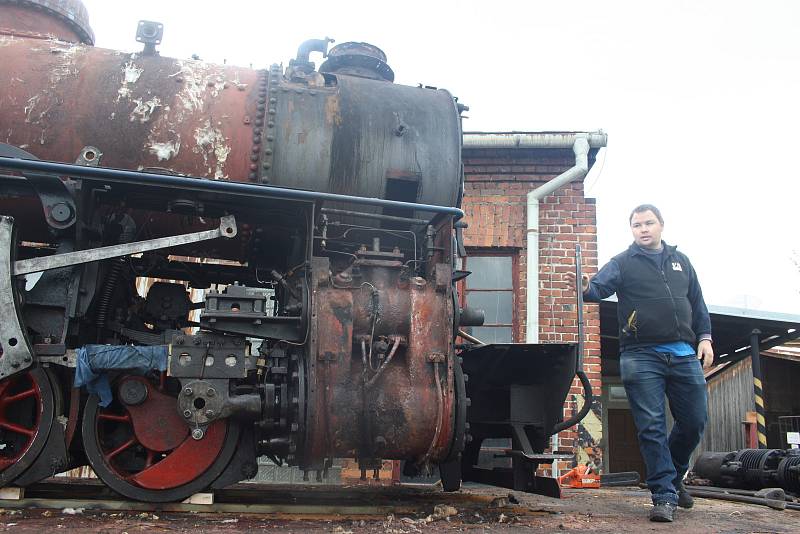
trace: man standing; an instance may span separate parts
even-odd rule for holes
[[[628,219],[635,240],[628,249],[611,259],[591,280],[584,274],[582,282],[585,302],[598,302],[616,292],[618,299],[618,310],[621,375],[638,433],[640,448],[647,470],[647,480],[654,506],[650,514],[650,521],[672,522],[676,506],[691,508],[694,502],[682,483],[692,453],[702,437],[707,419],[706,383],[703,372],[713,361],[710,319],[694,269],[686,256],[662,241],[663,219],[656,206],[645,204],[635,208]],[[671,433],[667,437],[665,395],[675,422]],[[567,273],[567,284],[575,288],[575,273]]]

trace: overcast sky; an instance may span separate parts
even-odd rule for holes
[[[197,53],[203,60],[263,68],[274,62],[287,63],[303,40],[328,36],[340,41],[367,41],[384,49],[399,83],[445,87],[471,108],[464,126],[466,131],[607,131],[609,144],[586,180],[587,196],[597,198],[600,260],[605,261],[631,242],[627,221],[631,207],[647,201],[660,207],[666,220],[664,238],[689,255],[698,271],[708,304],[800,314],[800,193],[800,174],[795,159],[800,111],[800,47],[796,38],[800,20],[800,1],[526,1],[381,1],[293,2],[171,0],[124,2],[105,0],[85,0],[98,46],[132,51],[142,48],[134,41],[137,20],[144,19],[165,23],[161,55],[185,58]]]

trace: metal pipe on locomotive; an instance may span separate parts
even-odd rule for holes
[[[0,109],[0,261],[0,484],[26,485],[87,462],[107,486],[132,499],[168,502],[255,476],[259,455],[322,477],[335,457],[357,457],[363,476],[386,459],[405,459],[408,474],[438,466],[445,490],[457,490],[463,478],[556,495],[558,485],[535,474],[536,467],[558,456],[541,454],[562,416],[562,406],[575,371],[574,345],[456,345],[458,327],[479,322],[480,314],[461,309],[455,283],[467,274],[456,268],[463,175],[461,164],[461,104],[442,88],[398,86],[381,50],[364,43],[345,43],[328,50],[329,39],[307,41],[289,63],[258,70],[161,57],[155,50],[164,27],[143,20],[136,36],[146,47],[137,55],[95,48],[83,5],[77,0],[0,2],[0,29],[0,83],[4,88]],[[477,465],[482,440],[511,437],[510,467],[487,469]],[[318,70],[308,56],[316,51],[328,57]]]

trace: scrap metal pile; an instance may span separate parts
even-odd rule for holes
[[[697,458],[691,474],[694,479],[705,479],[718,486],[756,490],[766,488],[779,487],[788,492],[800,495],[800,449],[765,449],[745,449],[729,452],[705,452]]]

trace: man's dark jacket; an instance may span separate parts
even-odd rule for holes
[[[614,293],[618,296],[617,314],[620,328],[619,337],[621,349],[680,341],[684,341],[693,346],[698,342],[698,336],[711,334],[710,319],[695,272],[688,258],[674,247],[664,243],[665,250],[660,267],[634,243],[625,251],[612,258],[592,279],[585,295],[586,301],[598,301]]]

